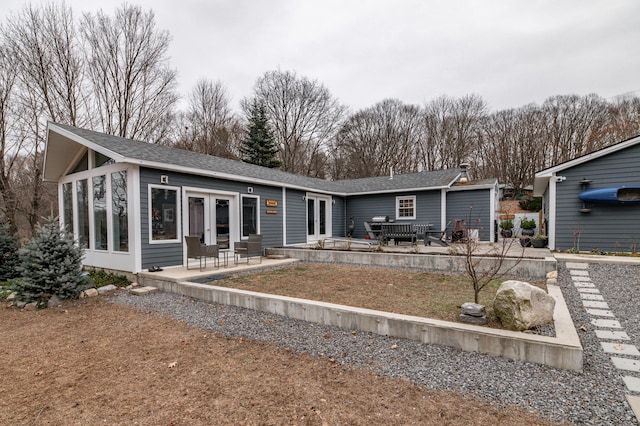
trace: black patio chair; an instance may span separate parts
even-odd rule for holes
[[[213,258],[215,267],[219,267],[219,247],[216,245],[206,245],[201,243],[199,237],[195,236],[185,236],[185,240],[187,245],[187,269],[189,269],[189,258],[198,259],[200,263],[200,270],[201,272],[206,266],[207,257]],[[204,268],[203,267],[203,258],[204,260]]]
[[[235,265],[239,264],[240,260],[243,256],[246,258],[248,264],[251,257],[258,257],[261,264],[262,254],[262,235],[258,234],[250,234],[248,240],[244,241],[234,242],[234,263]]]

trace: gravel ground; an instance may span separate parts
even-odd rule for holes
[[[558,281],[577,328],[585,324],[587,331],[578,331],[585,351],[583,374],[527,363],[405,340],[346,330],[294,320],[271,314],[228,306],[214,305],[167,293],[162,293],[141,297],[121,294],[113,297],[114,302],[133,306],[162,315],[168,315],[192,325],[217,332],[226,336],[239,336],[275,344],[318,357],[334,358],[338,362],[374,371],[383,375],[404,378],[435,390],[448,390],[475,394],[499,404],[515,404],[553,419],[579,425],[638,425],[636,418],[625,400],[625,387],[620,374],[603,351],[564,264],[558,264]],[[600,290],[636,346],[640,346],[640,320],[638,316],[637,302],[640,298],[639,268],[634,266],[604,265],[591,264],[589,269],[592,280]]]

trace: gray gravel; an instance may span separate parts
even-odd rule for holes
[[[404,378],[435,390],[449,390],[473,394],[490,400],[499,405],[514,404],[553,419],[579,425],[638,425],[636,418],[625,400],[625,388],[620,372],[615,369],[600,345],[564,264],[558,264],[558,281],[577,328],[585,324],[587,331],[578,331],[585,351],[583,374],[485,355],[360,332],[354,334],[348,330],[298,321],[275,315],[234,307],[210,304],[167,293],[158,293],[144,297],[119,294],[113,297],[113,301],[160,315],[167,315],[192,325],[228,336],[237,336],[272,343],[316,357],[334,358],[339,362],[391,377]],[[602,265],[591,264],[590,275],[635,344],[640,346],[640,321],[637,304],[640,299],[640,270],[636,266]]]

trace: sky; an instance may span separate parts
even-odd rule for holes
[[[529,103],[541,104],[546,98],[556,95],[595,93],[607,99],[629,93],[640,96],[640,1],[634,0],[349,0],[129,0],[130,4],[154,11],[158,28],[169,31],[172,38],[169,53],[171,64],[178,72],[179,90],[184,99],[199,79],[220,80],[226,87],[234,109],[239,110],[240,99],[251,95],[256,80],[266,72],[277,69],[291,71],[321,83],[342,103],[354,111],[369,107],[387,98],[396,98],[407,104],[422,105],[442,95],[458,97],[473,93],[482,96],[491,111],[520,107]],[[124,3],[120,0],[66,0],[75,15],[102,10],[111,14]],[[3,0],[0,22],[4,22],[28,3],[23,0]]]

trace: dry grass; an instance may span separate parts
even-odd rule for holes
[[[466,302],[473,302],[474,298],[473,288],[468,278],[461,276],[383,268],[310,263],[297,265],[289,268],[217,281],[211,284],[222,286],[259,292],[326,302],[397,313],[451,321],[456,321],[460,312],[460,306]],[[489,326],[497,328],[501,327],[491,308],[500,281],[494,281],[480,292],[480,303],[486,306]]]

